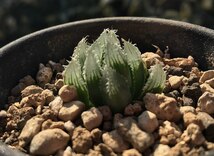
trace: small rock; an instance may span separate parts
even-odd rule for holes
[[[16,106],[16,103],[12,105],[8,108],[7,113],[9,113],[13,115],[18,114],[19,114],[19,110]]]
[[[0,119],[8,118],[7,117],[7,112],[5,110],[1,110],[0,113]]]
[[[94,150],[101,154],[100,156],[104,156],[102,155],[106,156],[104,155],[109,156],[117,156],[112,150],[111,148],[106,145],[102,143],[98,144],[98,145],[94,147]]]
[[[199,69],[198,67],[192,67],[191,74],[193,74],[197,76],[199,79],[201,77],[202,73]],[[198,81],[199,81],[199,80],[198,79]]]
[[[73,102],[65,103],[63,106],[60,110],[58,116],[61,120],[66,121],[70,120],[72,121],[78,117],[82,113],[85,108],[85,104],[80,101],[71,101]]]
[[[17,123],[17,127],[19,130],[23,129],[24,126],[29,119],[35,115],[35,110],[31,107],[22,107],[24,108],[20,108],[19,111],[19,117],[15,117],[15,116],[12,117],[19,118],[19,121]]]
[[[183,105],[183,101],[182,97],[179,97],[175,100],[177,100],[177,105],[180,107],[184,106]]]
[[[202,121],[203,126],[206,130],[210,125],[214,124],[214,118],[208,114],[204,112],[198,112],[197,114],[197,118]]]
[[[152,52],[146,52],[141,55],[142,60],[146,63],[147,67],[149,67],[158,63],[161,64],[159,63],[163,64],[162,59],[159,55]]]
[[[64,156],[73,156],[74,154],[71,147],[69,146],[64,150],[63,155]]]
[[[40,87],[35,85],[31,85],[27,87],[23,90],[22,90],[21,94],[22,98],[26,97],[32,94],[35,94],[40,93],[44,90]]]
[[[180,91],[174,90],[164,95],[177,99],[179,99],[177,98],[181,96],[179,92]]]
[[[152,135],[143,131],[138,127],[136,123],[131,117],[129,117],[119,120],[118,126],[117,129],[118,133],[123,136],[126,141],[132,144],[133,147],[139,151],[142,152],[152,145],[154,143],[154,139]]]
[[[199,126],[201,129],[202,131],[204,129],[201,119],[199,119],[197,115],[191,112],[187,112],[189,113],[185,113],[183,116],[184,125],[186,128],[189,124],[193,123]]]
[[[92,138],[94,142],[98,144],[99,143],[101,143],[102,139],[102,131],[100,129],[96,128],[92,130],[91,133]]]
[[[159,131],[158,131],[160,138],[161,136],[160,141],[160,143],[163,144],[168,145],[172,145],[172,146],[179,142],[180,141],[179,139],[182,133],[178,126],[175,123],[167,121],[164,121],[160,127],[159,126]]]
[[[141,152],[140,154],[136,149],[129,149],[124,151],[123,150],[122,156],[142,156]]]
[[[129,149],[129,144],[125,141],[123,139],[118,133],[115,129],[114,131],[104,133],[102,136],[102,139],[104,143],[108,146],[116,153],[121,153],[125,150]]]
[[[16,102],[11,105],[13,105],[17,108],[19,108],[17,109],[23,108],[20,104],[19,102]]]
[[[213,94],[214,94],[214,88],[212,88],[208,83],[204,83],[200,85],[201,90],[204,94],[204,92],[209,92]]]
[[[170,154],[170,147],[167,145],[161,144],[157,144],[159,145],[156,145],[153,156],[169,156]]]
[[[211,79],[207,80],[204,82],[208,84],[213,88],[214,88],[214,78]]]
[[[55,83],[56,88],[59,89],[63,87],[64,85],[64,83],[63,79],[58,79]]]
[[[54,62],[50,60],[48,63],[50,65],[54,72],[62,72],[64,70],[63,66],[59,63]]]
[[[73,134],[73,132],[75,128],[76,127],[74,123],[73,124],[70,120],[66,122],[65,121],[64,126],[69,135],[72,136]]]
[[[5,144],[9,144],[10,145],[16,142],[17,142],[18,138],[17,140],[17,137],[15,133],[10,133],[12,134],[8,137],[7,138],[4,142]]]
[[[115,128],[119,127],[118,126],[119,121],[123,118],[123,115],[119,113],[117,113],[114,115],[113,122],[113,127]]]
[[[187,97],[183,95],[182,97],[183,105],[184,106],[189,106],[196,107],[196,104],[192,98]]]
[[[170,92],[172,89],[170,84],[168,80],[166,80],[165,83],[163,93],[167,93],[166,94]]]
[[[184,155],[185,156],[189,154],[187,153],[191,150],[189,146],[186,142],[182,141],[180,141],[180,142],[176,144],[176,145],[172,147],[170,151],[170,155],[175,156],[179,156]]]
[[[77,155],[73,152],[71,147],[69,146],[67,146],[65,150],[61,150],[63,149],[57,151],[57,153],[53,156],[74,156],[75,154],[75,156]]]
[[[52,91],[51,91],[47,89],[46,89],[42,91],[41,96],[44,96],[45,100],[45,103],[48,104],[52,101],[53,101],[55,97]]]
[[[2,130],[6,128],[5,127],[7,124],[7,112],[3,110],[1,110],[0,113],[0,126],[1,124],[0,131],[1,134],[1,131],[4,131]]]
[[[44,87],[44,89],[47,89],[53,92],[54,95],[57,95],[58,94],[58,90],[55,85],[55,84],[50,83],[46,83]]]
[[[6,123],[6,127],[5,127],[7,131],[11,131],[17,129],[17,122],[14,120],[10,120]]]
[[[192,113],[196,113],[196,111],[194,107],[190,106],[184,106],[180,107],[180,112],[183,114],[190,112]]]
[[[95,128],[99,127],[102,122],[103,118],[103,116],[99,110],[97,108],[93,107],[90,110],[86,111],[84,111],[81,115],[82,120],[84,125],[89,131],[93,129],[94,128]]]
[[[36,111],[35,111],[37,115],[40,115],[42,112],[43,107],[44,106],[40,105],[36,107]]]
[[[36,76],[36,80],[39,85],[39,86],[44,87],[45,84],[50,82],[53,74],[52,69],[49,67],[45,67],[45,66],[40,64],[40,68]]]
[[[112,114],[111,110],[109,106],[101,106],[97,108],[99,109],[99,110],[103,116],[103,120],[106,121],[108,121],[112,119]]]
[[[142,108],[140,104],[138,103],[133,103],[135,104],[130,104],[126,106],[124,111],[124,115],[129,116],[131,116],[139,114],[142,110]]]
[[[97,151],[90,149],[87,155],[88,156],[101,156],[103,155],[99,152],[101,151]]]
[[[204,146],[207,150],[213,150],[214,148],[214,143],[212,142],[205,141]]]
[[[184,77],[183,82],[186,86],[188,83],[188,77],[189,79],[191,72],[190,74],[191,68],[192,67],[188,67],[190,68],[184,69],[183,73],[184,71]]]
[[[202,96],[198,99],[198,106],[200,109],[200,110],[205,112],[209,114],[213,114],[214,112],[214,94],[209,92],[204,92]]]
[[[57,115],[53,110],[49,109],[46,109],[44,107],[42,111],[44,112],[41,114],[42,118],[44,118],[46,120],[51,119],[53,121],[59,120],[57,119]]]
[[[182,94],[186,97],[190,98],[194,101],[194,105],[196,106],[198,99],[202,94],[201,88],[199,84],[200,83],[194,83],[190,86],[184,86],[181,91]]]
[[[148,111],[144,111],[138,118],[138,124],[141,129],[149,133],[152,133],[158,126],[159,125],[158,122],[156,115],[153,113]]]
[[[63,101],[64,102],[69,102],[75,100],[77,97],[77,91],[75,87],[74,86],[64,85],[65,86],[61,87],[58,93],[61,98]]]
[[[35,80],[29,75],[26,76],[18,81],[21,83],[23,83],[27,86],[34,85],[35,84]]]
[[[14,106],[19,109],[22,108],[23,108],[20,104],[19,102],[16,102],[12,104]]]
[[[39,93],[35,93],[37,94],[32,94],[28,96],[23,98],[20,103],[21,106],[24,107],[31,107],[31,106],[36,108],[36,107],[40,106],[44,106],[45,102],[45,97]]]
[[[19,146],[21,147],[25,147],[33,138],[41,129],[41,126],[44,121],[45,120],[37,116],[34,117],[27,121],[24,127],[21,132],[20,136],[18,137],[19,141]]]
[[[55,98],[55,99],[49,103],[50,109],[52,110],[57,114],[58,114],[60,109],[63,107],[63,103],[62,99],[58,96],[56,97]]]
[[[143,100],[145,104],[146,109],[151,112],[155,114],[157,117],[158,118],[162,120],[177,121],[181,118],[181,114],[179,108],[178,108],[176,100],[173,98],[165,96],[161,94],[158,94],[148,93],[144,96]]]
[[[57,128],[53,129],[50,129],[44,130],[37,134],[32,140],[30,146],[30,153],[34,155],[51,155],[55,153],[57,151],[64,148],[67,144],[69,140],[69,135],[62,130]]]
[[[78,128],[75,128],[73,133],[72,140],[72,147],[75,152],[86,154],[87,153],[89,149],[91,149],[93,145],[92,138],[90,133],[87,129],[80,127],[76,127]]]
[[[208,80],[212,79],[214,76],[214,70],[207,70],[209,71],[205,71],[200,78],[199,82],[202,84],[203,83]]]
[[[194,83],[198,83],[199,81],[199,77],[194,74],[191,74],[189,78],[188,79],[188,85],[190,85],[190,86]]]
[[[167,74],[170,75],[182,76],[184,73],[183,74],[183,69],[179,67],[172,66],[168,66],[167,70]]]
[[[49,119],[45,121],[44,121],[42,125],[42,130],[50,129],[59,128],[57,129],[62,129],[63,131],[64,127],[64,122],[60,121],[58,121],[56,122]]]
[[[56,79],[63,79],[63,72],[59,72],[57,73],[56,74]],[[68,62],[64,63],[67,64],[67,63]]]
[[[182,83],[183,77],[184,76],[171,76],[168,80],[170,84],[173,89],[178,89]]]
[[[182,68],[186,70],[190,69],[195,66],[197,66],[197,65],[194,60],[190,55],[188,58],[178,58],[168,59],[164,59],[164,63],[170,66],[173,66]]]
[[[192,123],[190,124],[189,124],[187,128],[183,133],[181,137],[181,139],[187,143],[190,143],[194,145],[202,145],[204,143],[205,139],[201,131],[199,126],[193,123]]]

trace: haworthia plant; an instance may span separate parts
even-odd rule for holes
[[[123,47],[121,45],[115,30],[105,29],[97,39],[90,45],[85,38],[80,41],[75,49],[73,54],[69,63],[65,68],[64,75],[64,83],[68,85],[72,85],[76,86],[79,98],[89,107],[94,106],[105,105],[109,105],[111,109],[115,112],[119,112],[123,111],[124,107],[128,104],[133,100],[142,99],[146,92],[162,92],[166,79],[166,75],[162,68],[160,64],[153,65],[148,71],[146,66],[141,57],[141,54],[138,48],[133,44],[123,39],[122,38]]]

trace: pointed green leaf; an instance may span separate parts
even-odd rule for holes
[[[84,66],[84,73],[90,98],[91,101],[96,105],[100,103],[102,103],[101,95],[100,92],[101,92],[99,87],[100,83],[101,76],[101,68],[95,56],[91,51],[90,53],[88,53]]]
[[[127,56],[128,65],[129,65],[131,72],[131,82],[132,80],[131,89],[133,97],[133,98],[137,98],[139,95],[143,86],[144,86],[146,79],[148,75],[148,72],[146,66],[141,57],[141,54],[138,48],[134,45],[127,41],[123,39],[124,47],[124,51]]]
[[[107,50],[104,57],[104,61],[105,65],[106,65],[114,69],[119,73],[125,77],[127,81],[127,85],[130,85],[131,81],[130,71],[129,70],[127,60],[125,59],[126,57],[122,51],[121,47],[118,45],[111,42],[107,42],[106,46],[106,50]]]
[[[115,44],[120,45],[120,42],[117,35],[116,34],[116,30],[112,30],[106,29],[104,31],[106,34],[108,42],[111,42]]]
[[[103,94],[104,104],[109,105],[113,112],[122,112],[127,104],[131,101],[131,95],[129,87],[126,83],[126,81],[124,77],[118,73],[113,69],[111,67],[105,66],[105,69],[104,69],[102,78],[101,83],[102,92]]]
[[[101,36],[95,41],[94,42],[88,49],[87,53],[94,53],[95,57],[96,57],[97,61],[101,67],[102,63],[103,57],[103,55],[105,51],[104,40],[105,40],[103,36]]]
[[[71,61],[67,67],[66,68],[64,72],[64,83],[68,85],[74,85],[76,87],[78,94],[79,99],[80,99],[88,106],[90,105],[89,96],[86,84],[82,76],[81,66],[80,65],[78,61],[76,60],[71,60]]]
[[[74,59],[78,61],[81,67],[81,70],[83,66],[86,58],[86,54],[87,50],[89,47],[89,46],[86,41],[86,38],[83,38],[78,44],[74,50],[74,52],[72,56],[72,59]]]
[[[102,67],[103,63],[103,59],[104,55],[106,52],[106,46],[107,42],[110,42],[120,45],[119,39],[117,38],[116,31],[114,30],[105,29],[100,35],[94,42],[91,46],[90,45],[89,51],[92,51],[94,53],[98,60],[98,62]]]
[[[144,87],[143,88],[141,95],[141,97],[147,92],[152,92],[156,93],[158,92],[162,92],[162,91],[164,88],[165,83],[166,79],[166,75],[161,65],[162,64],[157,64],[153,66],[149,69],[149,71],[150,73],[147,81]]]

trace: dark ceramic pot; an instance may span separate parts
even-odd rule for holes
[[[36,32],[21,38],[7,45],[0,49],[0,102],[2,109],[12,87],[17,84],[19,79],[29,74],[34,76],[38,68],[39,63],[45,63],[49,60],[57,61],[62,58],[67,58],[71,55],[74,48],[81,39],[89,34],[90,39],[94,40],[105,28],[110,28],[117,29],[120,37],[127,39],[131,39],[132,42],[137,44],[141,51],[152,50],[151,43],[164,49],[168,46],[172,57],[186,57],[191,54],[199,64],[201,69],[209,69],[214,68],[214,31],[203,27],[181,22],[169,20],[152,18],[130,17],[116,17],[114,18],[104,18],[87,20],[74,22],[53,27]],[[10,153],[11,151],[0,145],[0,155],[20,155],[19,153],[13,154]]]

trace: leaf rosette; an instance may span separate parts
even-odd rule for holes
[[[64,83],[68,85],[74,85],[77,89],[79,99],[83,101],[88,107],[94,106],[105,105],[109,105],[111,109],[115,112],[121,112],[125,107],[128,104],[133,100],[142,99],[146,92],[162,92],[166,79],[166,75],[162,68],[161,64],[157,64],[153,66],[148,70],[146,66],[141,57],[141,53],[135,45],[128,41],[122,39],[122,46],[119,40],[115,30],[105,29],[97,39],[90,45],[85,38],[80,41],[75,49],[73,54],[69,63],[65,68],[64,75]]]

